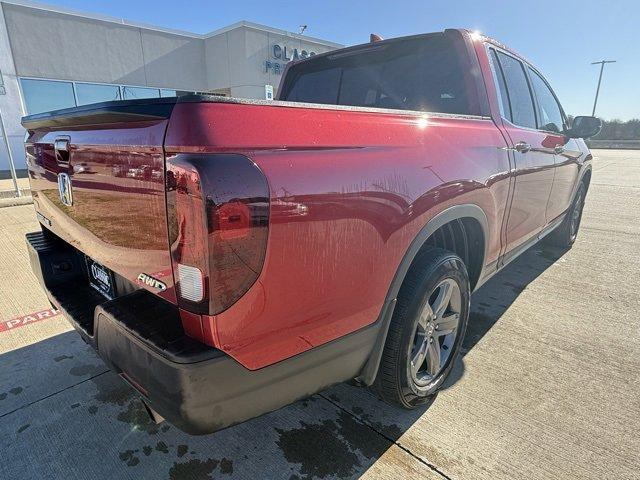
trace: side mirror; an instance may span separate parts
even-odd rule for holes
[[[574,118],[571,128],[567,129],[564,133],[567,137],[574,138],[589,138],[598,134],[602,128],[602,122],[599,118],[591,116],[578,116]]]

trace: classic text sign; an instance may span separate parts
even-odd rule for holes
[[[278,44],[273,44],[270,52],[273,59],[266,60],[264,64],[265,68],[265,73],[271,72],[275,74],[280,74],[284,71],[284,66],[290,61],[304,59],[316,55],[315,52],[304,49],[292,48]]]

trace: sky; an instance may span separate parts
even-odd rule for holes
[[[460,27],[479,31],[500,41],[524,56],[542,71],[554,89],[567,113],[573,115],[591,115],[600,67],[589,63],[606,59],[618,62],[606,65],[596,115],[606,119],[623,119],[640,118],[640,0],[532,0],[528,1],[514,0],[398,0],[388,1],[332,0],[285,2],[277,0],[228,0],[224,1],[186,0],[182,2],[159,0],[44,0],[45,3],[92,13],[103,14],[138,22],[199,33],[206,33],[241,20],[246,20],[294,32],[303,24],[308,24],[307,35],[349,45],[367,42],[371,32],[388,38]]]

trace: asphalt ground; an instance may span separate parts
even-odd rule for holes
[[[262,417],[208,436],[188,436],[169,424],[150,424],[135,393],[112,373],[59,315],[54,314],[29,268],[23,235],[38,228],[31,205],[0,208],[0,479],[59,479],[360,478],[491,479],[510,478],[640,478],[640,300],[640,151],[602,151],[597,151],[592,182],[577,243],[569,252],[534,246],[473,295],[470,325],[461,357],[446,388],[429,408],[408,412],[382,404],[366,390],[343,384]]]

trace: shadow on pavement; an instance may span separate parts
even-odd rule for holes
[[[91,349],[83,343],[75,332],[67,332],[0,356],[0,452],[20,451],[0,462],[0,478],[82,478],[85,474],[91,478],[143,478],[202,479],[236,476],[244,478],[358,478],[391,448],[399,448],[396,441],[426,412],[426,407],[409,412],[385,405],[365,389],[343,384],[274,412],[208,436],[190,437],[169,424],[155,425],[149,421],[136,393],[106,368]],[[445,386],[450,389],[464,374],[464,357],[487,333],[527,286],[566,252],[534,246],[473,295],[471,314],[462,356]],[[435,477],[441,472],[434,465],[412,458],[419,467]],[[438,457],[429,460],[440,464]]]
[[[444,388],[449,388],[459,380],[464,373],[464,357],[486,334],[497,322],[518,297],[523,290],[541,274],[561,258],[568,250],[538,244],[532,247],[498,273],[472,295],[470,316],[462,350],[462,360],[452,372],[446,383]]]
[[[450,389],[465,375],[465,357],[493,327],[526,287],[564,255],[566,250],[536,244],[507,266],[472,295],[470,317],[461,355],[458,360],[442,390]],[[355,415],[372,429],[394,443],[418,420],[423,416],[430,406],[438,402],[437,397],[432,404],[410,411],[385,404],[366,389],[343,385],[338,385],[320,394],[340,407]],[[446,465],[448,460],[440,457],[436,449],[427,449],[430,453],[430,460],[436,460],[435,464]],[[437,470],[434,466],[430,465],[431,469]]]

